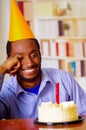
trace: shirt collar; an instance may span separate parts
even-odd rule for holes
[[[53,83],[53,81],[50,77],[45,70],[42,69],[41,72],[42,72],[41,75],[42,76],[41,80],[42,78],[39,90],[39,93],[42,91],[45,86],[46,86],[47,82]],[[17,96],[21,93],[27,93],[20,85],[17,80],[17,77],[16,79],[16,96]]]
[[[25,91],[18,82],[16,75],[15,77],[15,84],[16,88],[15,86],[16,92],[16,96],[17,96],[21,93],[25,93]]]
[[[42,69],[42,76],[41,74],[42,78],[41,76],[41,82],[39,90],[39,93],[43,90],[47,83],[50,82],[52,85],[53,83],[53,81],[50,77],[45,70]]]

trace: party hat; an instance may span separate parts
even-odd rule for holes
[[[16,0],[11,0],[10,16],[10,22],[9,37],[9,41],[13,42],[11,41],[13,41],[25,39],[30,38],[35,38],[35,37],[28,24],[24,18],[24,17],[17,4],[15,1]]]

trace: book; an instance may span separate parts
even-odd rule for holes
[[[74,43],[74,57],[81,57],[82,59],[83,55],[83,46],[81,42],[77,42],[79,43]]]
[[[41,53],[43,56],[49,56],[50,54],[50,40],[48,39],[41,39],[40,41]]]
[[[85,58],[86,56],[86,42],[81,43],[83,44],[83,54]]]
[[[77,77],[81,77],[81,61],[77,60],[76,63],[76,72],[75,76]]]
[[[74,43],[70,42],[68,47],[69,49],[69,55],[70,57],[74,57]]]
[[[56,56],[57,52],[56,51],[56,41],[54,39],[50,39],[50,56]]]
[[[59,36],[63,36],[64,35],[63,30],[63,21],[62,20],[58,20],[58,26],[59,32]]]
[[[59,69],[60,69],[64,70],[68,72],[68,65],[66,60],[59,60]]]
[[[20,9],[23,15],[24,15],[24,2],[22,1],[17,1],[18,6]]]
[[[48,38],[53,39],[57,37],[59,32],[58,33],[58,28],[57,21],[55,20],[50,20],[50,21],[46,19],[47,20],[41,20],[40,19],[38,28],[39,30],[39,37],[42,38]]]
[[[66,62],[67,66],[66,64],[67,68],[67,71],[74,76],[75,76],[76,66],[76,62],[74,61],[68,61]]]
[[[54,2],[50,1],[42,2],[44,1],[39,1],[37,4],[37,13],[38,17],[47,17],[56,16],[57,15],[56,8],[56,4]]]
[[[82,78],[84,76],[86,76],[86,60],[84,61],[85,60],[81,60],[81,74]]]
[[[59,44],[57,40],[56,42],[56,47],[55,52],[56,50],[56,56],[59,56],[59,45],[57,44]]]
[[[66,57],[66,44],[64,40],[59,40],[58,43],[58,56],[62,57]]]
[[[70,50],[69,46],[69,42],[64,43],[67,45],[65,45],[66,47],[66,56],[70,56],[69,50],[70,52],[69,48]]]
[[[33,15],[32,14],[32,3],[28,1],[17,1],[17,3],[22,13],[27,21],[32,19]]]
[[[86,76],[86,60],[84,60],[84,76]]]
[[[33,16],[33,14],[32,3],[29,1],[25,1],[24,4],[24,16],[26,20],[32,20]]]

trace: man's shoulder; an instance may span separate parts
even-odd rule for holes
[[[71,74],[66,71],[60,69],[50,68],[43,68],[42,71],[45,77],[47,74],[48,76],[53,78],[54,79],[58,78],[63,79],[67,78],[65,79],[70,78],[73,76]]]
[[[18,84],[17,81],[16,76],[13,76],[9,77],[3,81],[2,87],[1,91],[2,90],[1,92],[3,93],[7,93],[9,95],[13,93],[17,94],[16,93]]]
[[[5,84],[6,86],[6,84],[11,85],[13,86],[17,81],[16,76],[10,76],[12,77],[8,77],[8,78],[4,80],[3,85]]]
[[[57,74],[62,73],[68,73],[64,71],[59,69],[53,68],[42,68],[42,71],[48,73],[52,73],[50,74],[54,73],[52,74],[59,73]]]

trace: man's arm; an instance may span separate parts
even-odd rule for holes
[[[15,75],[20,66],[20,63],[17,57],[10,57],[8,58],[4,61],[2,65],[0,65],[0,74],[5,75],[3,74],[9,73],[11,75]]]
[[[7,72],[11,77],[11,75],[15,75],[18,70],[20,66],[20,63],[17,57],[9,57],[11,58],[7,58],[0,66],[0,91],[1,89],[4,78],[4,76]]]

